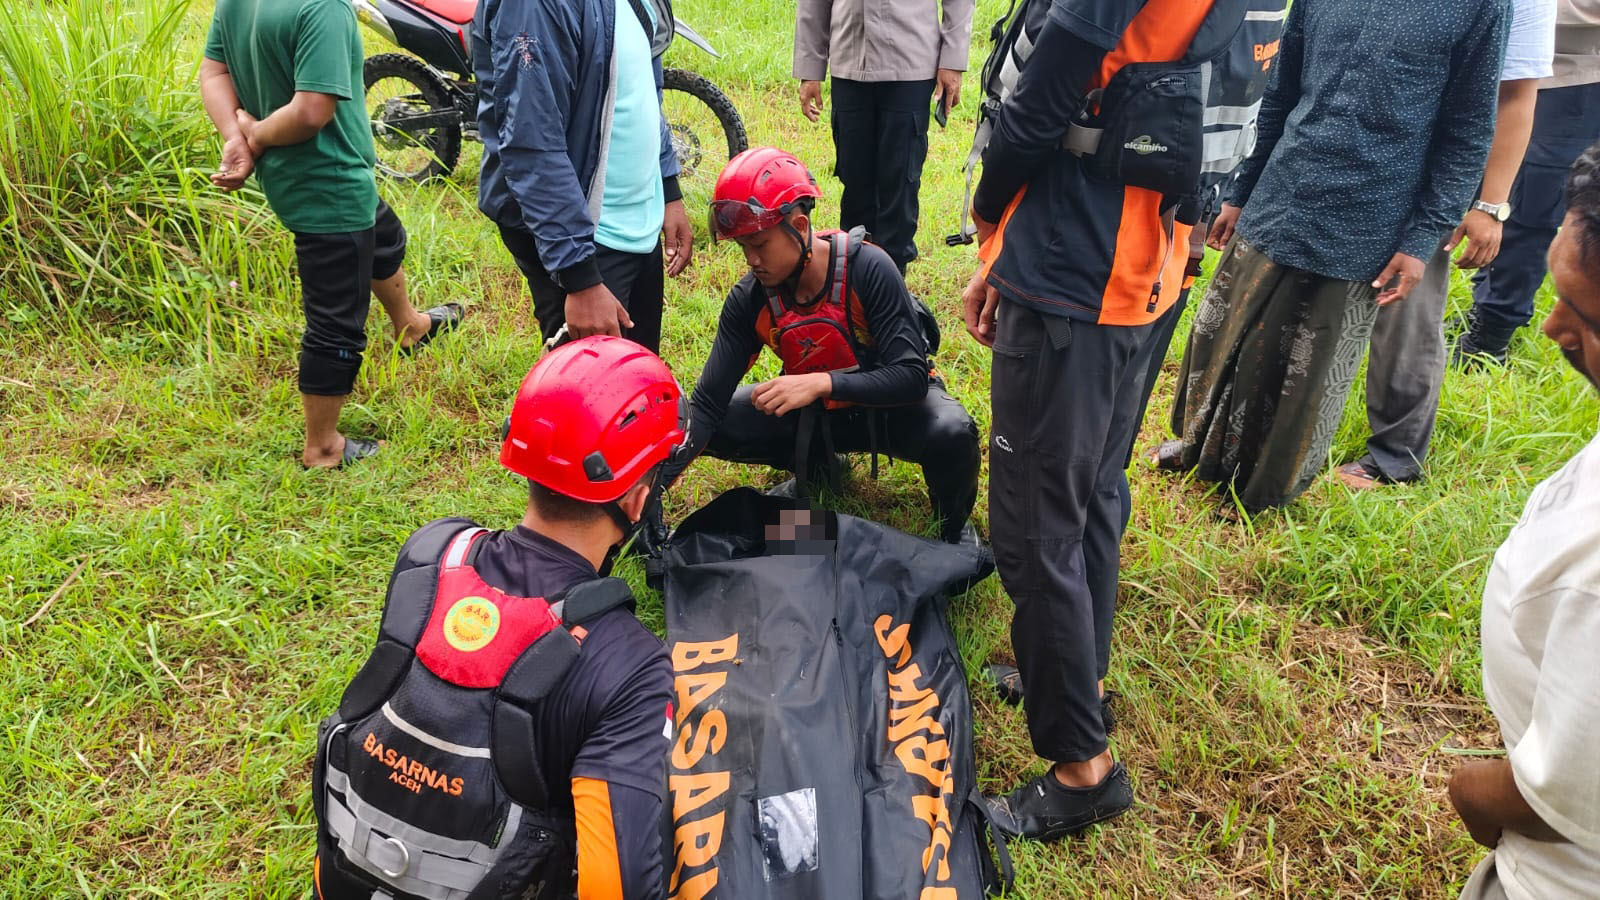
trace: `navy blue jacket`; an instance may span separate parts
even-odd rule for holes
[[[593,238],[600,211],[614,102],[615,0],[482,0],[472,28],[472,53],[479,90],[478,121],[484,149],[479,186],[479,209],[497,223],[532,233],[541,263],[569,293],[601,283]],[[663,116],[660,163],[667,203],[680,198],[678,164]],[[662,81],[659,58],[654,65],[658,90]],[[670,13],[656,15],[666,20],[660,27],[671,28]]]

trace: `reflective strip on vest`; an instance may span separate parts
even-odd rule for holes
[[[492,755],[490,749],[485,747],[472,747],[456,744],[435,736],[401,718],[393,709],[389,702],[385,702],[381,711],[391,724],[403,732],[423,743],[445,752],[462,757],[490,759]]]
[[[480,527],[465,528],[453,538],[448,546],[441,563],[441,570],[452,570],[462,566],[473,542],[481,535],[487,533],[488,529]]]
[[[492,870],[508,840],[496,848],[478,842],[453,839],[405,823],[364,801],[351,788],[347,774],[330,765],[326,768],[325,825],[341,852],[350,862],[394,889],[431,900],[463,900]],[[501,833],[509,837],[517,833],[523,809],[513,802]],[[343,802],[331,792],[343,794]]]

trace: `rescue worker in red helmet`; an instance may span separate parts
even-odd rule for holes
[[[683,443],[680,387],[659,357],[625,338],[593,336],[554,349],[530,371],[516,398],[499,458],[506,468],[528,479],[530,494],[518,526],[490,532],[461,517],[426,524],[404,544],[391,577],[376,649],[320,731],[312,785],[319,830],[314,886],[320,900],[470,896],[652,900],[664,895],[665,867],[660,830],[672,733],[671,672],[666,648],[632,615],[632,597],[624,581],[601,577],[651,502],[661,464]]]
[[[893,260],[859,232],[816,232],[810,216],[821,191],[805,166],[793,154],[762,146],[734,156],[719,176],[710,210],[712,235],[739,243],[751,271],[728,292],[710,354],[691,397],[691,445],[662,475],[669,485],[693,456],[701,452],[723,459],[793,470],[802,480],[835,463],[832,451],[881,453],[921,464],[943,539],[952,542],[977,541],[968,521],[976,498],[980,440],[973,420],[932,370],[922,307],[910,294]],[[783,361],[783,374],[760,384],[739,386],[765,346]]]

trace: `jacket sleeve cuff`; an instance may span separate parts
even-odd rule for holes
[[[1425,262],[1430,261],[1443,244],[1444,232],[1424,227],[1415,227],[1407,230],[1397,251]]]
[[[678,176],[674,175],[663,178],[663,187],[664,203],[670,203],[681,200],[683,195]]]
[[[937,68],[965,72],[969,67],[969,47],[963,46],[945,45],[940,49]]]
[[[821,59],[807,59],[803,60],[796,58],[793,67],[793,77],[799,80],[810,81],[821,81],[825,79],[827,68],[826,60]]]
[[[566,293],[574,293],[602,283],[603,278],[595,256],[591,255],[579,262],[557,271],[554,280]]]

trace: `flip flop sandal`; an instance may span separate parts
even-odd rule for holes
[[[985,671],[985,678],[994,688],[997,696],[1004,704],[1015,706],[1022,703],[1024,694],[1020,672],[1016,666],[1001,664],[990,664]]]
[[[1183,444],[1182,440],[1169,440],[1163,442],[1147,455],[1147,460],[1159,470],[1176,472],[1183,469],[1182,458]]]
[[[346,437],[341,459],[333,468],[343,469],[363,459],[376,455],[379,451],[380,444],[376,441]]]
[[[464,307],[456,303],[448,303],[425,311],[431,323],[428,331],[409,346],[400,346],[399,351],[401,356],[410,357],[427,346],[436,336],[456,329],[464,317]]]

